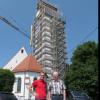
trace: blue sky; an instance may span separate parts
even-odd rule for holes
[[[66,21],[65,29],[66,35],[66,40],[67,46],[66,50],[68,54],[67,53],[68,60],[68,64],[70,61],[71,56],[72,58],[72,53],[75,48],[79,45],[80,45],[80,41],[84,42],[90,40],[98,42],[98,4],[98,0],[47,0],[50,2],[54,4],[58,7],[61,12],[61,15],[63,15]],[[30,27],[34,19],[36,11],[36,2],[39,0],[0,0],[0,16],[2,16],[9,20],[11,22],[22,30],[26,32],[26,34],[30,35]],[[29,40],[21,34],[0,20],[0,67],[3,67],[17,52],[20,48],[24,46],[28,54],[31,53],[31,49],[29,45]],[[88,38],[86,40],[85,37],[89,34],[90,34]],[[97,29],[93,32],[91,31],[95,29],[95,28]]]

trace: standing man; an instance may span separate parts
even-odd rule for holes
[[[39,76],[39,79],[34,81],[32,84],[31,89],[33,87],[35,89],[35,93],[33,95],[35,96],[35,100],[46,100],[46,95],[47,85],[44,79],[45,77],[45,73],[43,72],[41,72]]]
[[[49,100],[66,100],[66,89],[65,85],[63,81],[59,79],[59,75],[57,71],[54,71],[53,74],[53,80],[51,80],[50,84],[49,82],[48,91],[48,96]]]

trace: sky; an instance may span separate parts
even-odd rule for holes
[[[66,38],[66,45],[67,59],[68,57],[67,63],[69,63],[71,62],[71,58],[73,54],[73,52],[77,46],[87,41],[93,41],[98,42],[98,0],[48,0],[49,2],[54,4],[59,10],[61,14],[66,22],[65,28]],[[35,17],[36,11],[36,4],[38,0],[0,0],[0,16],[4,17],[8,20],[13,24],[19,28],[28,35],[30,36],[31,28],[30,28],[32,24]],[[10,59],[16,54],[21,47],[25,47],[27,53],[30,54],[31,52],[30,44],[29,43],[29,39],[20,33],[16,31],[16,30],[9,26],[1,20],[0,21],[0,65],[1,69],[5,64],[7,64]]]

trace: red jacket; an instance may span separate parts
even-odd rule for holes
[[[47,85],[45,81],[43,80],[38,79],[40,80],[35,80],[32,84],[32,85],[35,89],[35,91],[37,95],[35,98],[42,99],[46,99],[46,91]]]

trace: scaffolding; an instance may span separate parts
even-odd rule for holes
[[[34,49],[34,54],[37,60],[42,66],[44,71],[46,71],[46,73],[50,76],[52,72],[52,71],[56,70],[60,72],[61,72],[61,76],[62,76],[65,70],[66,66],[66,54],[65,50],[66,48],[65,35],[64,28],[65,30],[64,24],[65,26],[65,21],[63,20],[58,12],[58,9],[53,5],[49,3],[45,2],[43,1],[45,0],[39,0],[39,2],[37,4],[37,11],[36,16],[34,20],[32,32],[32,39],[33,37],[32,45]]]

